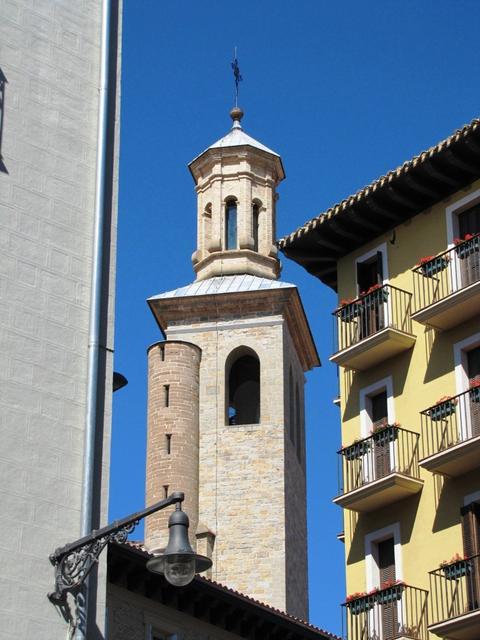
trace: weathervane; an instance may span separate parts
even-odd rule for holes
[[[237,47],[235,47],[234,52],[234,59],[231,65],[234,74],[235,90],[235,107],[239,107],[238,106],[239,84],[243,79],[240,73],[237,57]]]

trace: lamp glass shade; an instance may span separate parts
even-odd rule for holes
[[[167,581],[174,586],[184,586],[188,584],[193,580],[195,573],[195,554],[174,554],[165,558],[164,563],[164,574]]]
[[[169,539],[167,547],[162,555],[155,556],[147,562],[147,569],[155,573],[162,573],[168,582],[175,586],[184,586],[190,583],[193,579],[196,573],[203,572],[212,566],[212,562],[210,558],[196,554],[189,543],[188,536],[188,532],[189,522],[188,517],[182,510],[177,507],[176,511],[172,513],[169,519]]]

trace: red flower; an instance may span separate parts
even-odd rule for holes
[[[351,594],[346,597],[346,602],[350,602],[350,601],[358,599],[366,596],[368,594],[365,592],[356,592],[352,594]]]
[[[468,556],[466,555],[461,556],[458,552],[449,560],[448,561],[444,560],[440,563],[440,567],[445,567],[468,559]]]
[[[421,266],[428,263],[434,259],[436,257],[434,256],[427,256],[420,259],[416,266]]]
[[[458,400],[457,399],[452,397],[453,396],[443,396],[435,402],[435,406],[436,405],[444,404],[450,402],[454,404],[455,406],[458,402]]]
[[[459,238],[455,238],[453,241],[455,245],[457,245],[469,240],[470,240],[476,237],[479,234],[476,234],[466,233],[463,239]]]

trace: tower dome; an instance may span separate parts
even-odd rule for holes
[[[196,187],[198,208],[197,221],[197,249],[191,258],[198,280],[224,275],[249,274],[272,279],[279,278],[280,265],[275,244],[275,208],[277,197],[276,186],[286,177],[280,156],[244,132],[241,123],[244,113],[236,106],[230,113],[233,123],[231,130],[194,159],[189,165]]]

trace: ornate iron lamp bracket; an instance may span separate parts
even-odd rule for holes
[[[57,549],[50,557],[50,562],[55,566],[55,590],[47,595],[52,604],[63,606],[66,602],[67,593],[77,593],[94,566],[98,561],[100,555],[105,547],[111,542],[124,543],[129,535],[142,519],[158,511],[174,504],[183,502],[184,494],[180,492],[175,492],[165,499],[139,512],[133,514],[115,522],[63,547]]]

